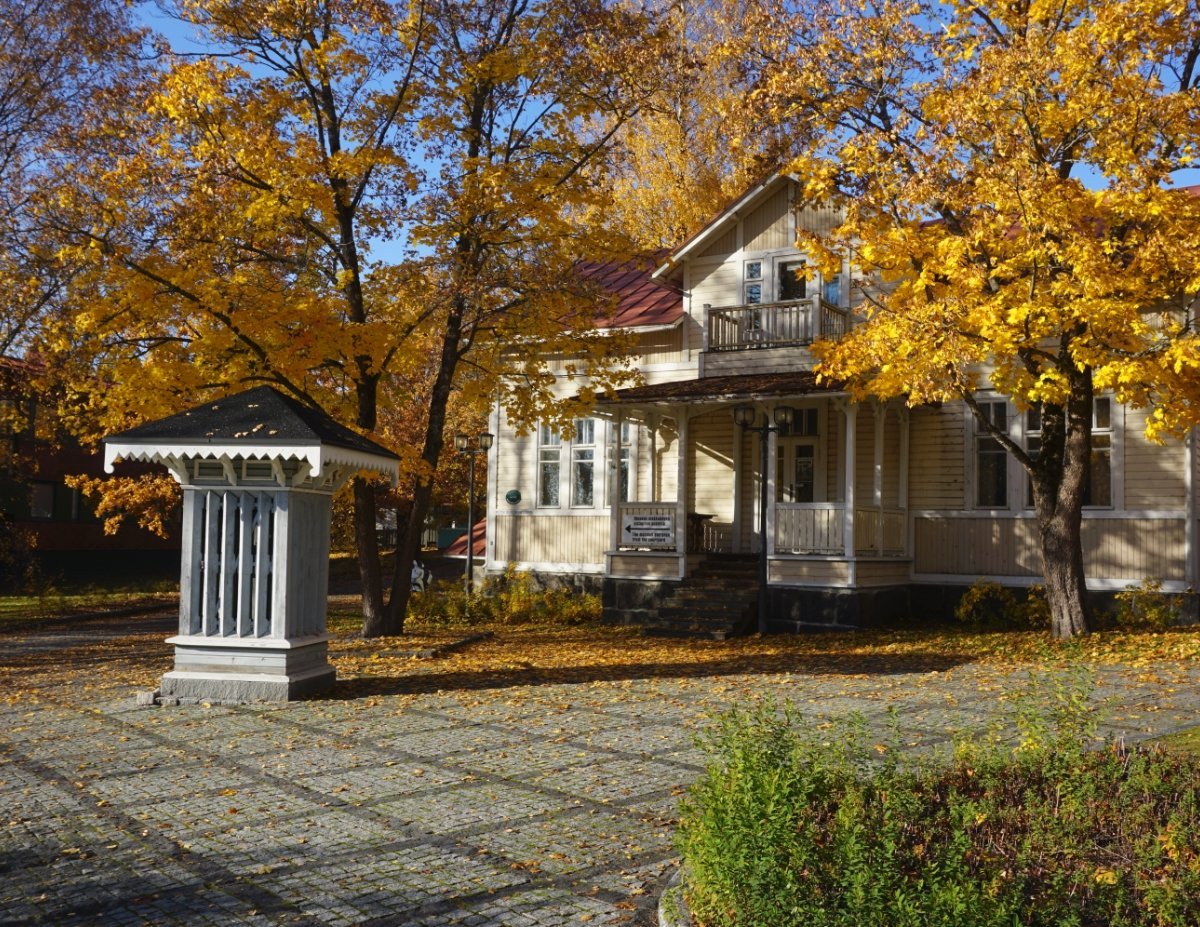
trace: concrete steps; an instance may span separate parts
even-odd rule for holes
[[[663,600],[655,611],[645,613],[642,622],[646,635],[722,640],[751,631],[755,626],[758,590],[757,561],[749,558],[720,557],[705,560],[679,589]]]

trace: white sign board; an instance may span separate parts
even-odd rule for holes
[[[626,514],[622,516],[621,535],[621,546],[642,547],[661,549],[675,549],[674,514]]]

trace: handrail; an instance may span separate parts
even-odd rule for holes
[[[794,301],[744,305],[706,309],[705,328],[707,336],[707,349],[711,351],[730,351],[810,344],[820,338],[839,339],[845,335],[851,324],[848,310],[833,305],[815,295]]]

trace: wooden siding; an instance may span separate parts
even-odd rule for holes
[[[700,324],[704,323],[703,305],[708,304],[716,307],[741,304],[741,276],[742,272],[740,262],[731,261],[726,263],[708,264],[692,264],[690,271],[690,311],[693,318]]]
[[[737,222],[730,222],[730,227],[718,237],[713,240],[711,244],[700,253],[700,257],[723,257],[733,254],[737,249]]]
[[[917,518],[915,529],[916,556],[915,572],[925,574],[959,574],[968,579],[982,575],[1017,576],[1041,576],[1035,519],[1031,518],[979,518]],[[1089,579],[1138,581],[1146,577],[1170,580],[1183,580],[1185,543],[1183,519],[1125,519],[1099,518],[1084,520],[1083,533],[1086,573]]]
[[[733,517],[734,473],[733,453],[734,427],[729,410],[720,409],[694,418],[689,422],[689,468],[690,479],[687,504],[689,511],[715,515],[714,523],[731,524]]]
[[[844,560],[812,560],[772,558],[768,563],[769,582],[773,584],[814,586],[831,585],[844,586],[849,583],[849,563]]]
[[[823,236],[827,236],[833,233],[842,222],[842,215],[839,208],[828,205],[813,206],[806,205],[798,209],[796,222],[799,229]]]
[[[825,500],[830,501],[844,501],[844,496],[841,490],[842,450],[842,437],[845,419],[843,413],[831,403],[827,403],[825,412],[826,432],[825,438],[826,484]]]
[[[813,368],[814,362],[813,356],[807,347],[786,346],[782,347],[749,350],[710,352],[705,355],[704,370],[706,376],[748,374],[782,373]]]
[[[883,438],[882,505],[886,508],[904,508],[907,501],[899,498],[900,454],[902,425],[897,408],[889,408],[886,413]]]
[[[856,585],[860,587],[902,585],[907,585],[910,581],[911,560],[898,560],[884,561],[859,561],[856,566]]]
[[[605,549],[609,546],[610,520],[608,514],[592,516],[522,515],[510,516],[499,515],[494,518],[494,545],[489,558],[500,562],[547,563],[602,563]]]
[[[609,563],[609,575],[616,577],[640,578],[679,579],[679,558],[673,555],[633,553],[612,554]]]
[[[636,351],[639,357],[635,367],[641,367],[647,364],[678,363],[686,360],[686,352],[683,343],[684,329],[680,326],[668,330],[643,332],[637,336]]]
[[[964,440],[963,407],[959,402],[938,407],[924,406],[910,410],[909,506],[916,510],[944,509],[949,510],[961,510],[965,503]]]
[[[795,246],[789,220],[791,183],[782,183],[762,201],[760,205],[747,215],[743,222],[743,247],[745,251],[774,250],[789,248]]]
[[[859,404],[856,424],[855,485],[855,499],[857,507],[873,505],[874,468],[875,418],[875,407],[869,403]]]
[[[1124,448],[1124,494],[1125,508],[1129,510],[1182,510],[1186,504],[1186,456],[1184,443],[1173,439],[1162,445],[1153,444],[1145,438],[1146,410],[1125,409]],[[1121,407],[1114,405],[1114,415],[1119,417],[1122,411]]]

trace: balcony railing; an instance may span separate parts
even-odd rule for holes
[[[849,327],[849,311],[825,302],[818,295],[795,301],[708,309],[706,325],[708,351],[733,351],[809,344],[819,338],[838,339],[845,335]]]

